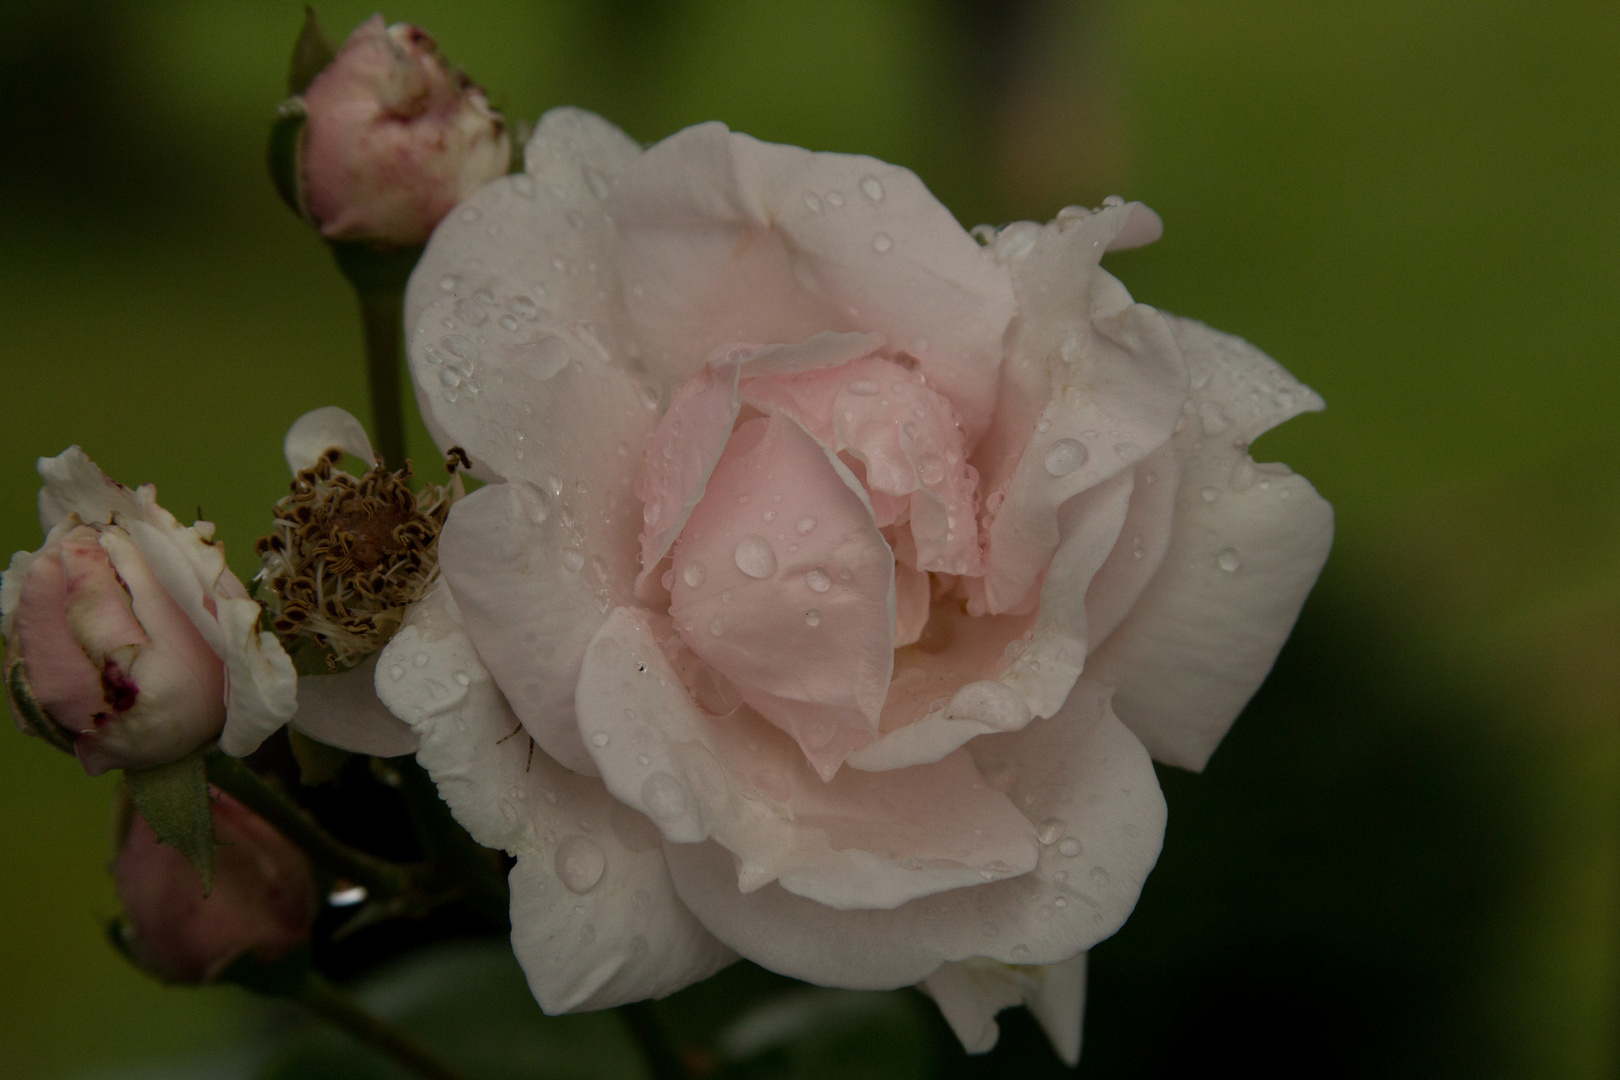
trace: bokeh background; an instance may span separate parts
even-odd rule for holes
[[[1228,1066],[1250,1076],[1610,1077],[1620,1066],[1620,300],[1620,4],[1528,0],[1109,0],[691,0],[585,0],[539,3],[397,0],[385,14],[425,25],[513,119],[569,103],[599,110],[644,142],[713,117],[768,140],[871,154],[912,167],[965,224],[1038,218],[1115,193],[1148,201],[1167,221],[1161,243],[1108,260],[1137,298],[1251,338],[1324,395],[1330,407],[1263,438],[1255,453],[1303,471],[1338,508],[1334,555],[1272,677],[1201,777],[1162,769],[1171,818],[1163,856],[1130,923],[1094,951],[1081,1076],[1178,1076]],[[37,547],[32,460],[78,441],[116,478],[155,482],[166,506],[215,519],[239,575],[284,483],[280,435],[305,409],[334,402],[366,415],[353,301],[322,245],[278,203],[265,176],[262,147],[303,9],[282,0],[10,1],[0,15],[0,548]],[[268,1054],[330,1060],[340,1052],[239,991],[162,989],[128,969],[104,943],[111,778],[91,781],[45,745],[0,731],[0,1078],[250,1076]],[[996,1055],[968,1062],[914,994],[882,996],[832,1044],[776,1054],[776,1074],[861,1076],[860,1054],[889,1076],[1061,1075],[1027,1017],[1008,1012]],[[635,1075],[611,1022],[545,1025],[500,962],[473,947],[372,991],[383,1008],[432,1012],[408,985],[486,994],[528,1041],[536,1076]],[[665,1007],[666,1019],[715,1046],[748,1041],[732,1015],[743,998],[836,1026],[851,1007],[745,969]],[[335,37],[371,13],[369,3],[329,0],[317,10]],[[436,456],[418,428],[414,456]]]

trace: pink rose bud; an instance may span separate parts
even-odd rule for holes
[[[508,170],[511,148],[502,118],[463,73],[446,65],[430,35],[410,24],[387,26],[379,14],[356,28],[331,62],[311,82],[303,94],[307,123],[302,159],[302,200],[304,210],[328,240],[368,241],[403,247],[424,244],[438,222],[461,200]]]
[[[218,736],[225,720],[224,665],[161,582],[124,527],[79,525],[69,529],[34,557],[23,578],[13,622],[14,656],[23,662],[35,702],[51,722],[73,739],[74,750],[88,773],[95,776],[111,768],[141,768],[174,761]]]
[[[212,892],[205,896],[201,878],[180,851],[160,843],[149,825],[137,815],[114,865],[115,884],[125,912],[124,941],[130,953],[143,968],[171,983],[211,982],[236,959],[250,952],[260,961],[273,962],[308,940],[318,904],[307,857],[264,821],[229,796],[218,794],[212,811],[217,847]]]

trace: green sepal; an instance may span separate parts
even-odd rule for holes
[[[288,726],[287,733],[292,752],[299,766],[301,783],[306,786],[317,786],[334,781],[353,755],[349,752],[311,738]]]
[[[296,995],[304,986],[310,972],[310,947],[306,944],[273,961],[261,960],[250,951],[239,956],[223,969],[212,981],[218,983],[230,983],[265,996],[287,998]]]
[[[136,811],[152,828],[158,840],[183,854],[202,878],[205,896],[211,892],[215,842],[210,799],[203,756],[200,752],[165,765],[136,770],[125,770],[125,782]]]
[[[29,732],[60,750],[74,755],[75,736],[52,719],[36,700],[27,677],[24,662],[19,658],[7,668],[5,681],[8,700],[14,713],[23,720]]]
[[[308,220],[302,195],[302,153],[307,116],[301,99],[294,96],[281,104],[271,128],[267,146],[267,164],[274,187],[286,205],[302,218]]]
[[[335,50],[320,27],[314,9],[306,4],[304,21],[294,47],[289,66],[288,79],[288,93],[292,95],[302,94],[315,77],[329,64],[335,55]]]

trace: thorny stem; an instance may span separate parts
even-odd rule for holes
[[[215,750],[205,757],[208,780],[259,815],[311,857],[314,861],[334,874],[364,887],[374,896],[391,898],[405,895],[413,886],[413,875],[407,868],[357,850],[332,837],[309,813],[260,777],[241,760]]]
[[[654,1080],[688,1080],[691,1075],[667,1036],[651,1001],[639,1001],[620,1006],[617,1011],[637,1042]]]
[[[428,1049],[415,1041],[398,1028],[363,1008],[360,1004],[313,972],[309,972],[299,989],[291,996],[302,1007],[425,1080],[464,1080],[463,1076]]]

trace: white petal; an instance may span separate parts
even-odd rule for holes
[[[70,513],[76,513],[84,523],[110,523],[115,513],[144,516],[140,494],[104,475],[76,444],[55,457],[37,459],[36,468],[44,483],[37,498],[42,531],[48,533]],[[144,491],[150,496],[151,490],[149,485]]]
[[[380,700],[375,689],[379,653],[368,657],[354,668],[340,673],[306,676],[299,679],[297,711],[290,723],[300,732],[323,743],[353,752],[383,757],[392,757],[416,752],[418,739],[408,725],[394,716]]]
[[[982,956],[1013,964],[1050,964],[1065,961],[1116,931],[1132,908],[1161,846],[1166,809],[1147,752],[1106,706],[1106,691],[1082,679],[1058,716],[1032,722],[1021,732],[977,738],[967,747],[983,771],[1052,843],[1041,847],[1037,869],[1022,876],[924,897],[890,910],[837,910],[791,894],[774,883],[745,894],[738,891],[733,858],[719,845],[666,843],[666,855],[680,896],[714,934],[745,957],[772,970],[819,984],[860,989],[888,989],[925,980],[944,962]]]
[[[979,958],[945,964],[918,987],[936,1001],[946,1019],[969,1053],[985,1053],[994,1047],[1000,1034],[994,1016],[1000,1010],[1026,1003],[1050,1039],[1059,1057],[1071,1067],[1078,1063],[1085,987],[1086,952],[1068,961],[1047,967],[1011,966]]]
[[[667,994],[706,977],[732,961],[734,956],[702,929],[674,895],[653,826],[609,795],[599,781],[571,772],[532,747],[461,628],[454,603],[441,588],[414,607],[408,621],[381,655],[377,688],[386,705],[411,725],[421,741],[417,759],[428,769],[457,819],[482,844],[505,849],[519,860],[511,875],[513,947],[538,1001],[548,1014],[595,1009]]]
[[[1267,674],[1329,552],[1333,528],[1332,508],[1305,479],[1278,465],[1255,466],[1246,449],[1261,432],[1297,413],[1322,407],[1320,399],[1250,344],[1180,318],[1173,324],[1194,377],[1193,415],[1174,445],[1181,468],[1171,541],[1162,566],[1122,624],[1088,661],[1088,675],[1118,688],[1115,702],[1118,713],[1159,760],[1201,770],[1236,716]]]
[[[1096,265],[1104,248],[1131,220],[1132,206],[1112,207],[1072,224],[1056,223],[1033,231],[1028,246],[1009,263],[1020,308],[1019,328],[1010,348],[994,429],[975,456],[989,500],[1003,498],[988,529],[985,598],[992,614],[1018,608],[1061,541],[1057,509],[1070,497],[1126,469],[1168,441],[1187,393],[1187,370],[1167,323],[1156,310],[1133,302],[1121,284]]]
[[[354,416],[338,406],[325,406],[305,413],[291,425],[284,440],[283,451],[290,470],[295,473],[313,466],[329,449],[336,448],[363,461],[369,466],[376,458],[364,427]]]
[[[775,880],[787,891],[831,908],[890,908],[922,895],[1022,874],[1035,863],[1033,827],[981,779],[966,753],[881,777],[845,769],[825,783],[810,767],[795,743],[748,708],[716,720],[699,712],[664,654],[646,613],[620,609],[611,615],[591,645],[579,683],[578,708],[582,729],[612,794],[650,816],[669,839],[689,846],[711,835],[738,857],[729,872],[732,890],[755,890]]]
[[[421,364],[423,348],[441,343],[448,320],[487,337],[503,335],[504,358],[485,355],[475,362],[474,384],[483,379],[486,391],[515,403],[536,401],[532,386],[500,385],[490,364],[535,375],[556,363],[554,337],[584,363],[625,360],[621,343],[615,335],[620,287],[612,260],[614,225],[603,212],[603,199],[625,166],[640,153],[635,143],[600,117],[575,109],[554,109],[543,117],[526,150],[527,172],[501,178],[481,188],[439,224],[412,277],[407,291],[405,327],[415,333],[411,342],[412,372],[423,417],[441,450],[457,444],[472,453],[475,474],[484,479],[509,475],[473,449],[491,418],[481,411],[447,409],[440,367]],[[534,447],[530,459],[541,460],[539,447]]]
[[[627,305],[634,328],[653,369],[672,382],[684,381],[718,348],[737,342],[796,342],[820,331],[864,331],[882,334],[892,348],[915,356],[931,384],[960,405],[970,440],[984,429],[993,400],[1002,336],[1014,309],[1007,277],[911,172],[867,157],[814,153],[795,147],[764,143],[712,123],[687,129],[655,145],[630,167],[612,198]]]

